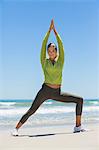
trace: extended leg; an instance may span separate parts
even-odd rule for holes
[[[32,104],[30,108],[26,113],[27,114],[23,115],[21,119],[16,126],[16,129],[19,129],[27,120],[30,116],[36,112],[36,111],[45,100],[47,100],[47,97],[45,95],[43,90],[40,90],[36,96],[36,97]]]

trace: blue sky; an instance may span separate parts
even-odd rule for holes
[[[41,67],[40,60],[40,52],[43,38],[48,30],[50,22],[53,17],[55,24],[55,26],[62,39],[64,45],[65,53],[65,61],[63,73],[62,92],[68,92],[74,94],[83,96],[85,98],[95,98],[99,97],[98,85],[99,81],[98,76],[98,18],[98,7],[97,2],[93,0],[79,1],[74,0],[68,1],[67,0],[61,1],[58,0],[54,1],[46,1],[42,0],[38,1],[30,0],[29,1],[25,0],[2,0],[0,4],[0,38],[0,74],[0,99],[20,99],[18,98],[27,99],[34,99],[44,80],[43,72]],[[54,36],[53,31],[50,36],[49,41],[56,42],[55,36]]]

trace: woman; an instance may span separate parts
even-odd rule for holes
[[[21,119],[16,126],[16,127],[12,133],[12,135],[17,136],[18,134],[18,130],[27,120],[30,116],[34,114],[39,107],[44,101],[48,99],[52,99],[58,101],[68,103],[76,103],[76,124],[74,128],[74,132],[79,132],[84,130],[81,127],[81,119],[83,103],[83,98],[79,97],[78,97],[71,95],[64,93],[66,94],[61,94],[61,90],[62,74],[63,67],[64,61],[64,50],[62,42],[60,37],[56,30],[54,25],[54,21],[52,19],[50,26],[50,27],[43,41],[41,51],[41,56],[40,56],[42,68],[44,73],[45,79],[44,83],[43,83],[42,87],[37,94],[34,101],[33,102],[30,108],[26,113]],[[55,44],[53,43],[48,44],[47,48],[48,56],[49,54],[49,59],[46,59],[46,47],[47,43],[50,33],[53,29],[54,32],[58,43],[59,52],[59,56],[57,60],[56,61],[57,55],[57,48]]]

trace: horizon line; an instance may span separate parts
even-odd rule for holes
[[[9,99],[3,99],[5,98],[1,99],[0,97],[0,100],[35,100],[33,99],[21,98],[17,98],[15,99],[16,98],[11,99],[13,98]],[[92,100],[96,100],[94,99],[99,100],[99,98],[83,98],[86,100],[90,100],[88,99]],[[51,99],[47,99],[50,100],[51,100]],[[52,99],[52,100],[53,100],[54,99]]]

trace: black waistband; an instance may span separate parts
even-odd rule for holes
[[[55,90],[60,90],[61,88],[62,87],[57,88],[53,88],[49,86],[45,83],[44,82],[42,86],[44,86],[50,89]]]

